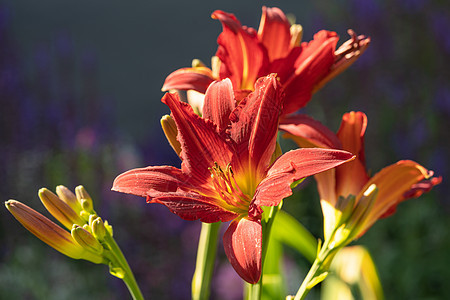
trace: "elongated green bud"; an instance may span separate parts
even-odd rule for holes
[[[100,217],[97,217],[92,223],[91,227],[92,231],[93,234],[96,239],[100,241],[104,239],[106,233],[106,229],[103,222]]]
[[[82,209],[86,211],[91,214],[95,214],[94,208],[93,207],[93,203],[92,199],[88,193],[82,185],[78,186],[77,186],[75,190],[76,196],[78,200],[81,204]]]
[[[104,249],[103,247],[97,239],[87,230],[77,225],[74,225],[72,229],[71,234],[74,240],[82,247],[87,250],[97,254],[100,255],[102,254]]]
[[[378,189],[376,185],[372,183],[363,194],[363,195],[359,200],[353,212],[348,221],[347,228],[352,231],[348,239],[352,239],[359,234],[359,232],[363,226],[376,200],[378,193]]]

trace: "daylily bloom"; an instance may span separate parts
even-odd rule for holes
[[[346,224],[348,233],[346,243],[362,235],[379,219],[393,214],[399,203],[412,197],[417,197],[428,191],[435,185],[441,183],[441,177],[433,177],[433,173],[414,161],[408,160],[403,160],[384,168],[372,177],[367,174],[365,165],[364,142],[364,136],[367,125],[367,116],[361,112],[351,112],[344,114],[339,131],[335,134],[319,122],[303,115],[292,116],[284,120],[279,128],[287,132],[287,137],[291,138],[301,147],[315,147],[335,149],[342,149],[356,154],[356,159],[335,169],[315,175],[321,200],[321,204],[324,216],[324,223],[325,239],[329,238],[337,227]]]
[[[292,194],[290,185],[299,179],[330,169],[351,159],[353,155],[344,151],[325,149],[298,149],[286,153],[271,163],[272,155],[276,148],[276,139],[283,98],[282,89],[274,73],[257,81],[253,92],[237,105],[230,78],[212,83],[206,91],[203,113],[203,117],[199,117],[188,104],[181,102],[177,94],[166,93],[161,100],[171,109],[171,116],[177,127],[177,139],[181,147],[180,157],[182,161],[181,169],[170,166],[153,166],[130,170],[118,176],[114,182],[112,190],[146,197],[148,203],[160,203],[185,220],[200,220],[207,223],[232,221],[223,237],[225,252],[236,272],[249,283],[257,283],[261,273],[261,255],[262,233],[261,216],[263,212],[262,206],[277,206],[283,198]]]
[[[230,78],[233,84],[236,97],[240,100],[252,90],[255,82],[259,77],[272,73],[277,73],[286,95],[283,114],[289,114],[305,106],[314,92],[318,90],[327,82],[350,66],[368,47],[371,39],[361,35],[356,35],[352,30],[348,31],[351,38],[336,50],[336,46],[339,38],[335,32],[323,30],[315,34],[312,41],[300,43],[302,32],[301,26],[296,24],[291,26],[284,13],[278,8],[270,8],[264,7],[258,32],[254,29],[242,25],[234,15],[218,10],[212,14],[212,18],[217,19],[222,23],[223,31],[219,36],[217,41],[219,45],[211,70],[197,61],[192,68],[183,68],[175,71],[166,78],[162,90],[194,90],[203,94],[210,84],[215,80]]]

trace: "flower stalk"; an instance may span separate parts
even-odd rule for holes
[[[221,223],[217,222],[215,223],[202,223],[201,231],[199,240],[196,264],[194,275],[192,281],[192,300],[204,300],[209,299],[210,291],[210,285],[216,257],[218,236]]]
[[[134,300],[140,300],[144,299],[131,270],[122,252],[112,236],[112,228],[107,221],[103,221],[94,211],[92,199],[83,186],[77,186],[75,194],[62,185],[56,188],[57,195],[44,188],[40,189],[38,195],[47,210],[68,230],[64,229],[33,209],[18,201],[12,200],[5,202],[5,206],[16,219],[28,230],[44,242],[63,254],[74,259],[83,259],[98,264],[108,264],[111,274],[123,280],[127,286]]]

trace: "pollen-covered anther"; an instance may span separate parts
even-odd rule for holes
[[[251,200],[249,196],[243,193],[236,181],[230,164],[228,164],[224,170],[215,162],[213,167],[209,168],[211,173],[212,183],[220,199],[221,199],[231,206],[233,210],[241,211],[239,210],[247,211]]]

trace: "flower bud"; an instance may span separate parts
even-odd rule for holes
[[[10,200],[4,203],[6,207],[17,220],[29,231],[41,240],[56,250],[69,257],[76,259],[84,259],[98,264],[104,262],[104,258],[103,257],[87,251],[76,242],[72,238],[71,234],[41,214],[29,207],[15,200]]]
[[[105,220],[104,223],[104,225],[106,229],[112,238],[113,234],[113,227],[109,224],[107,220]]]
[[[177,139],[178,130],[176,126],[175,121],[168,115],[166,115],[162,117],[160,122],[163,130],[167,139],[174,150],[177,154],[178,155],[180,155],[181,151],[181,145],[180,143]]]
[[[75,194],[66,187],[62,185],[60,185],[56,187],[56,193],[60,199],[70,206],[77,214],[80,214],[81,210],[82,210],[81,205],[77,198]]]
[[[76,196],[78,200],[81,204],[82,209],[88,212],[88,213],[95,214],[95,212],[93,208],[93,203],[92,199],[85,189],[82,185],[78,186],[77,186],[75,190]]]
[[[193,59],[192,62],[192,66],[193,68],[200,67],[206,67],[206,66],[201,60],[197,59]]]
[[[41,201],[45,207],[57,220],[63,224],[66,228],[71,229],[73,224],[77,224],[82,225],[86,223],[67,203],[62,200],[56,195],[47,189],[43,188],[39,190],[38,195]]]
[[[97,217],[92,223],[91,227],[92,231],[93,234],[96,239],[100,241],[104,239],[106,233],[106,229],[103,222],[100,217]]]
[[[364,225],[367,220],[367,216],[368,216],[376,200],[378,193],[378,189],[375,184],[371,184],[363,194],[356,205],[350,217],[346,226],[351,232],[349,238],[350,240],[357,236],[360,232]]]
[[[303,29],[301,25],[297,24],[294,24],[290,26],[291,40],[290,44],[291,48],[295,47],[300,46],[303,34]]]
[[[335,213],[336,227],[340,227],[343,224],[347,222],[351,215],[353,211],[356,199],[355,195],[350,195],[346,198],[342,196],[339,197],[335,207]]]
[[[73,238],[79,245],[85,249],[97,254],[100,255],[102,254],[104,249],[102,245],[100,243],[89,231],[84,228],[77,225],[74,225],[72,229],[71,234]]]
[[[220,78],[220,70],[221,62],[218,56],[213,56],[211,59],[211,63],[212,77],[215,78]]]

